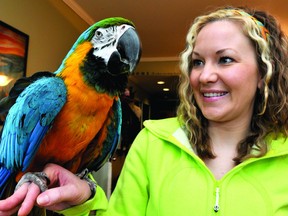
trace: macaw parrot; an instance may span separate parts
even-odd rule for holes
[[[68,53],[60,66],[55,72],[39,72],[29,77],[20,79],[15,83],[8,96],[0,101],[0,112],[8,112],[1,134],[0,145],[0,197],[8,187],[10,181],[17,182],[25,173],[42,171],[46,163],[56,163],[75,173],[80,172],[84,169],[97,170],[111,157],[119,141],[121,126],[121,103],[118,96],[124,91],[128,81],[128,75],[132,73],[140,60],[141,52],[141,42],[132,22],[119,16],[102,20],[91,26],[81,34]]]

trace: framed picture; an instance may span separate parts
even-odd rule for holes
[[[8,95],[11,88],[14,84],[16,80],[26,75],[27,56],[29,39],[28,35],[9,25],[1,21],[0,22],[0,100]],[[4,116],[0,109],[0,125],[2,125],[5,117]]]

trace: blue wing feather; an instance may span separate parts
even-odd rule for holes
[[[6,186],[6,184],[5,184],[8,180],[11,175],[12,174],[10,170],[9,170],[4,167],[0,167],[0,174],[1,178],[0,187],[1,191],[0,189],[0,197],[2,197],[4,190]]]
[[[65,103],[66,103],[67,91],[66,87],[62,79],[58,77],[45,77],[36,81],[30,85],[20,94],[15,103],[10,109],[5,121],[0,142],[0,190],[4,184],[3,179],[6,179],[7,173],[27,169],[48,129],[49,129],[54,119],[62,108]]]
[[[40,122],[38,122],[31,134],[29,141],[29,145],[26,151],[23,156],[24,156],[23,164],[22,167],[22,171],[24,171],[27,169],[35,155],[40,143],[41,143],[42,140],[46,133],[49,128],[49,125],[45,126],[44,127],[40,125]]]

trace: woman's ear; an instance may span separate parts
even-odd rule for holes
[[[258,82],[257,85],[258,89],[262,89],[264,85],[264,83],[263,79],[260,74],[259,72]]]

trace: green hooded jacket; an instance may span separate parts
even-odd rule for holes
[[[288,216],[288,210],[288,157],[288,140],[280,134],[276,139],[273,135],[267,137],[269,152],[263,157],[249,159],[235,167],[223,176],[220,180],[216,180],[211,172],[193,151],[185,134],[176,118],[170,118],[161,120],[149,120],[144,122],[145,127],[136,138],[128,154],[116,187],[108,203],[103,191],[99,186],[94,198],[81,205],[62,211],[64,215],[87,215],[91,209],[96,210],[98,216],[189,216],[211,216],[215,215],[220,216]]]

